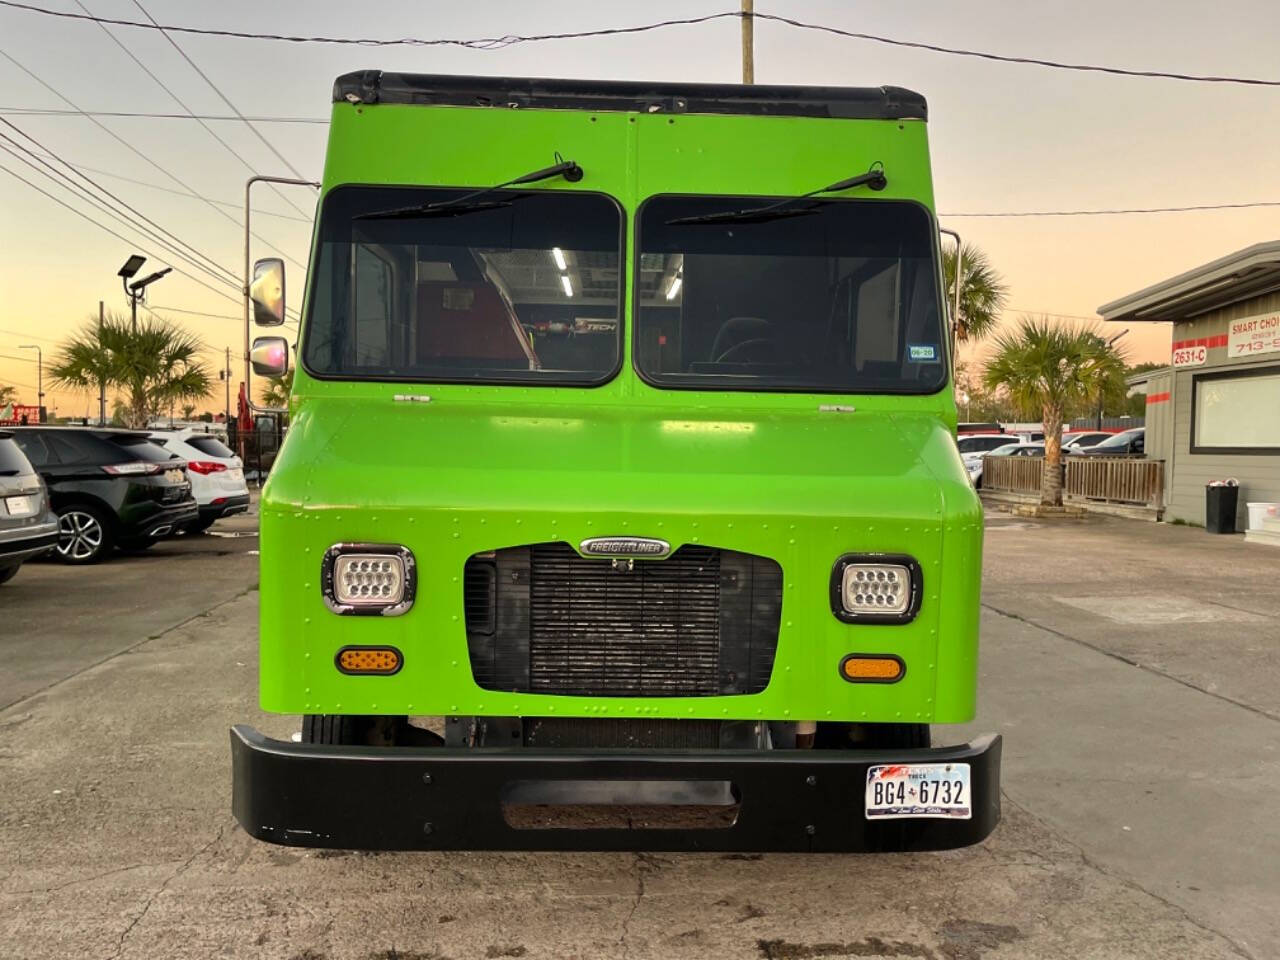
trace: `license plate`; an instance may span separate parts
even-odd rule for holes
[[[966,763],[920,764],[874,765],[868,769],[865,803],[865,815],[868,820],[915,818],[972,819],[972,801],[970,783],[970,766]]]
[[[3,499],[8,515],[15,517],[27,517],[35,514],[37,505],[36,495],[22,495],[20,496],[10,496]]]
[[[172,469],[165,472],[164,476],[166,481],[171,484],[180,484],[185,482],[185,475],[183,471],[178,469]]]

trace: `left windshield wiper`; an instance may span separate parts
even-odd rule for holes
[[[499,200],[476,202],[478,198],[510,186],[538,182],[562,175],[568,182],[575,183],[583,178],[583,170],[576,162],[563,160],[558,152],[554,155],[557,161],[554,165],[534,171],[501,183],[470,192],[449,200],[412,206],[395,208],[356,215],[352,219],[411,219],[415,218],[459,215],[472,212],[510,206],[512,200]]]
[[[801,203],[820,194],[838,192],[865,185],[875,191],[883,190],[888,183],[882,166],[877,162],[867,172],[794,197],[790,197],[762,206],[673,219],[665,222],[669,225],[714,224],[732,222],[761,222],[815,213],[818,205],[828,198],[821,198],[809,206],[796,207]]]

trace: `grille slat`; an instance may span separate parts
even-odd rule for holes
[[[477,555],[468,562],[464,578],[464,600],[471,665],[477,684],[485,689],[595,696],[700,696],[760,692],[769,681],[776,647],[781,601],[781,569],[771,559],[687,544],[665,560],[637,560],[632,571],[616,570],[608,559],[584,558],[566,543],[543,543]]]

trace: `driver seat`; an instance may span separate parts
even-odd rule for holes
[[[753,340],[774,340],[771,322],[762,318],[746,316],[729,318],[719,329],[714,339],[708,360],[715,362],[728,351],[737,345]]]

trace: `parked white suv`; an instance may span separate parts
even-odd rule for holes
[[[980,486],[983,466],[983,457],[996,448],[1013,443],[1023,442],[1019,436],[1003,433],[991,433],[987,434],[964,434],[957,437],[957,446],[971,481],[976,487]]]
[[[189,533],[202,532],[220,518],[248,511],[249,496],[241,459],[217,437],[194,429],[188,428],[171,431],[158,430],[149,433],[150,440],[187,462],[187,472],[199,511],[199,518],[185,527]]]

